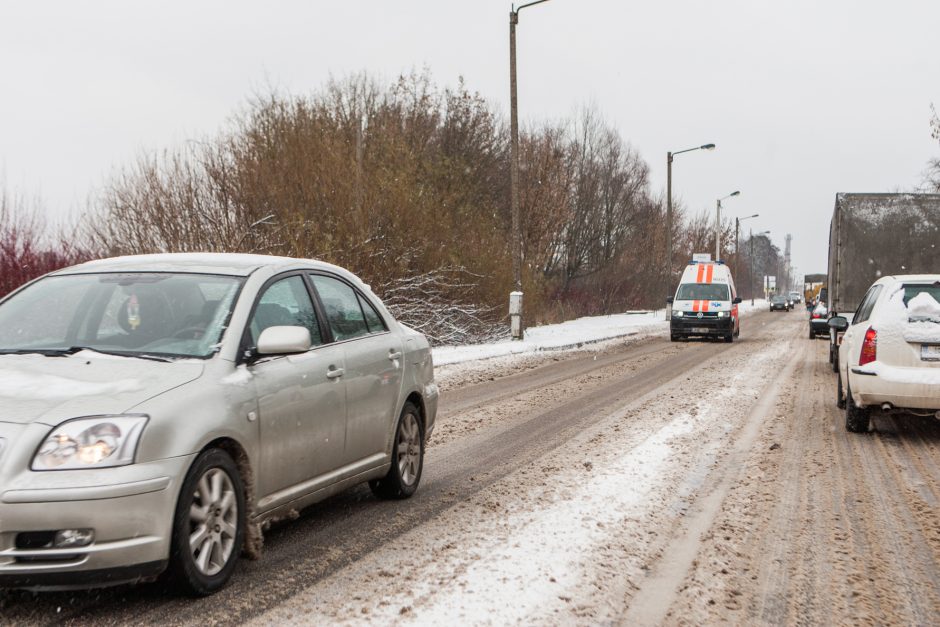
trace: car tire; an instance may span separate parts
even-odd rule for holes
[[[836,404],[839,409],[846,409],[846,404],[845,397],[842,383],[841,379],[841,375],[837,375],[837,402]]]
[[[670,334],[670,341],[673,342],[674,342],[678,341],[679,337],[677,334]]]
[[[214,448],[204,451],[193,463],[182,485],[174,516],[170,555],[170,580],[185,593],[194,596],[205,596],[216,592],[226,584],[234,570],[244,542],[246,514],[244,483],[236,465],[226,451]]]
[[[727,343],[732,343],[734,340],[734,334],[732,333],[730,334],[729,334],[724,337],[724,341]]]
[[[835,374],[839,372],[839,356],[838,349],[833,347],[831,350],[832,359],[831,357],[832,370]]]
[[[423,428],[420,413],[417,407],[409,401],[403,408],[396,427],[392,450],[392,462],[388,472],[382,479],[369,481],[369,486],[375,496],[384,499],[403,499],[411,497],[417,490],[423,468],[424,446]]]
[[[855,404],[851,394],[851,388],[849,384],[845,397],[845,420],[846,430],[853,433],[864,433],[868,431],[870,424],[870,410],[867,408],[859,407]]]
[[[813,331],[812,327],[810,325],[809,332],[809,339],[813,339],[815,338],[815,334]]]

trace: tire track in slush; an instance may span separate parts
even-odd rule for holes
[[[702,544],[702,535],[711,528],[737,476],[743,460],[750,452],[761,428],[763,417],[771,413],[780,392],[778,381],[789,377],[797,366],[797,352],[783,351],[792,354],[782,369],[778,378],[770,381],[765,385],[759,399],[750,409],[742,427],[738,432],[728,454],[711,472],[712,479],[716,484],[712,491],[699,498],[681,526],[679,533],[672,537],[668,546],[638,590],[632,597],[628,608],[621,620],[622,625],[656,625],[663,622],[679,593],[679,588],[696,559]]]

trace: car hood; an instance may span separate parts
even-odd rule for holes
[[[140,359],[106,356],[87,351],[65,357],[48,357],[40,355],[0,355],[0,422],[26,424],[35,422],[54,426],[66,419],[90,415],[117,414],[127,411],[144,401],[200,377],[205,365],[200,361],[160,362]]]

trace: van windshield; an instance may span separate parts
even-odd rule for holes
[[[690,283],[680,285],[675,300],[730,300],[728,285],[723,284]]]

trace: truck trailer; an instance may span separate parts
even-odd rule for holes
[[[852,316],[869,287],[882,276],[940,272],[940,194],[894,193],[838,193],[836,197],[830,227],[827,293],[828,315]],[[829,355],[833,370],[837,371],[839,335],[831,330]]]

